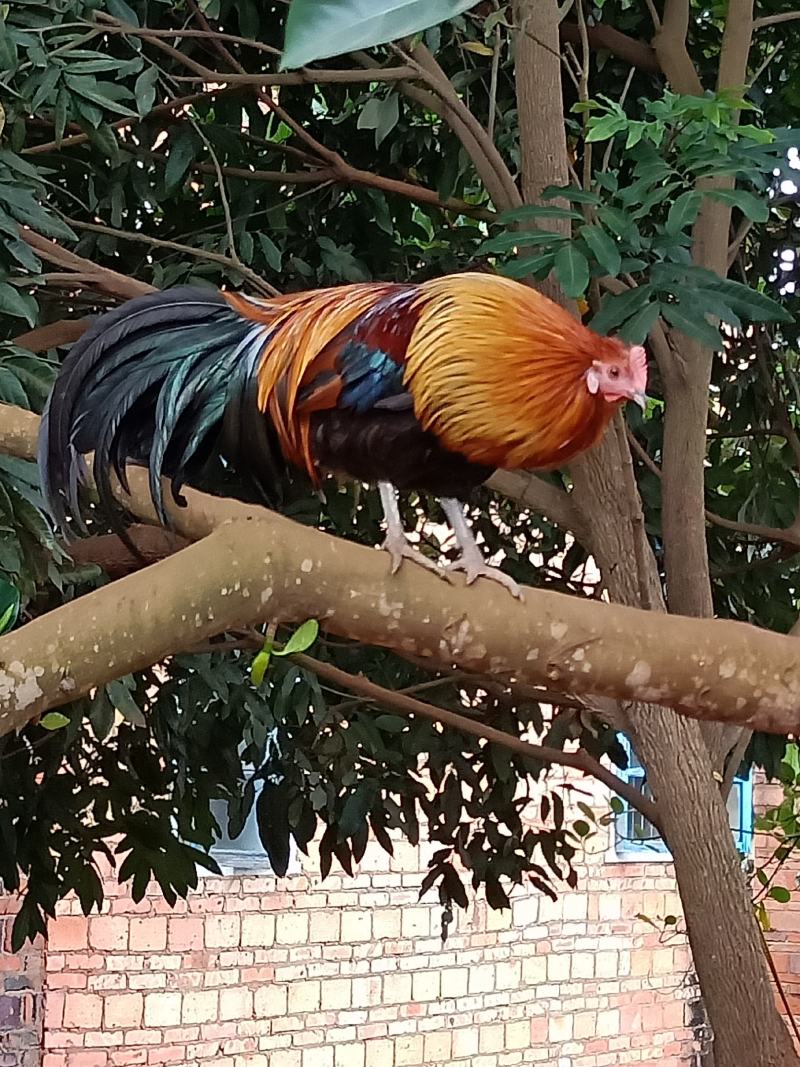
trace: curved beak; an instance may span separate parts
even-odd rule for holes
[[[631,399],[640,407],[643,412],[646,411],[648,400],[648,398],[644,392],[640,391],[632,394]]]

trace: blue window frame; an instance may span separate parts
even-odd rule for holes
[[[670,856],[665,843],[654,826],[639,812],[623,802],[625,807],[616,818],[614,824],[614,841],[616,854],[627,858],[644,860],[655,855]],[[751,852],[753,832],[753,796],[752,773],[744,777],[737,775],[734,779],[727,801],[730,824],[738,850],[746,856]],[[639,790],[645,796],[651,795],[645,776],[645,771],[635,754],[627,738],[620,734],[618,738],[628,756],[628,769],[618,772],[622,778]]]

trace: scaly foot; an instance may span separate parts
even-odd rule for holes
[[[426,557],[408,541],[403,533],[396,534],[391,529],[380,548],[389,553],[391,560],[391,575],[396,574],[404,560],[408,560],[434,573],[445,581],[451,581],[449,574],[436,563]]]
[[[460,558],[448,566],[448,571],[461,571],[465,573],[467,586],[473,584],[480,576],[502,584],[516,599],[524,600],[521,588],[511,577],[500,570],[487,564],[483,559],[479,551],[473,552],[465,551]]]

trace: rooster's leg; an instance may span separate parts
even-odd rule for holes
[[[461,557],[449,566],[451,570],[465,571],[467,585],[471,584],[479,577],[484,577],[497,582],[509,590],[513,596],[522,600],[522,591],[516,582],[509,576],[500,570],[487,564],[468,524],[462,507],[457,500],[450,498],[442,498],[441,505],[452,528],[461,551]]]
[[[389,482],[378,482],[380,497],[387,525],[387,535],[381,547],[388,552],[392,560],[391,573],[395,574],[399,569],[404,559],[408,559],[443,578],[449,581],[449,575],[434,562],[428,559],[409,542],[403,528],[397,500],[397,491]]]

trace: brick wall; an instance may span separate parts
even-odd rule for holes
[[[417,901],[424,856],[400,843],[393,859],[370,848],[356,878],[332,876],[322,883],[312,869],[278,882],[268,875],[205,878],[200,890],[172,911],[155,891],[136,905],[111,881],[103,915],[83,919],[76,902],[67,903],[51,927],[46,962],[45,1067],[108,1067],[139,1064],[216,1064],[220,1067],[403,1067],[421,1064],[496,1067],[535,1062],[556,1067],[603,1067],[624,1064],[676,1067],[696,1062],[691,1032],[685,1029],[687,957],[682,940],[666,942],[636,914],[679,914],[671,867],[662,863],[606,863],[605,842],[592,839],[577,892],[566,891],[555,904],[533,892],[515,895],[512,912],[493,913],[479,900],[458,917],[444,946],[440,940],[441,918],[438,904]]]
[[[0,896],[0,1067],[38,1067],[42,1040],[44,959],[44,944],[41,939],[16,954],[11,949],[11,928],[16,907],[16,899]]]
[[[771,929],[764,933],[776,971],[779,977],[791,1011],[796,1018],[800,1018],[800,897],[797,890],[800,885],[800,861],[796,856],[790,856],[770,884],[785,886],[791,893],[791,899],[785,904],[767,900],[767,908]],[[757,810],[764,810],[781,804],[783,800],[783,789],[777,784],[766,785],[762,783],[757,790]],[[763,864],[768,861],[777,843],[773,837],[757,835],[756,854],[756,864]],[[772,876],[775,870],[774,861],[767,869],[767,874]],[[780,1011],[785,1012],[787,1005],[778,997]]]

